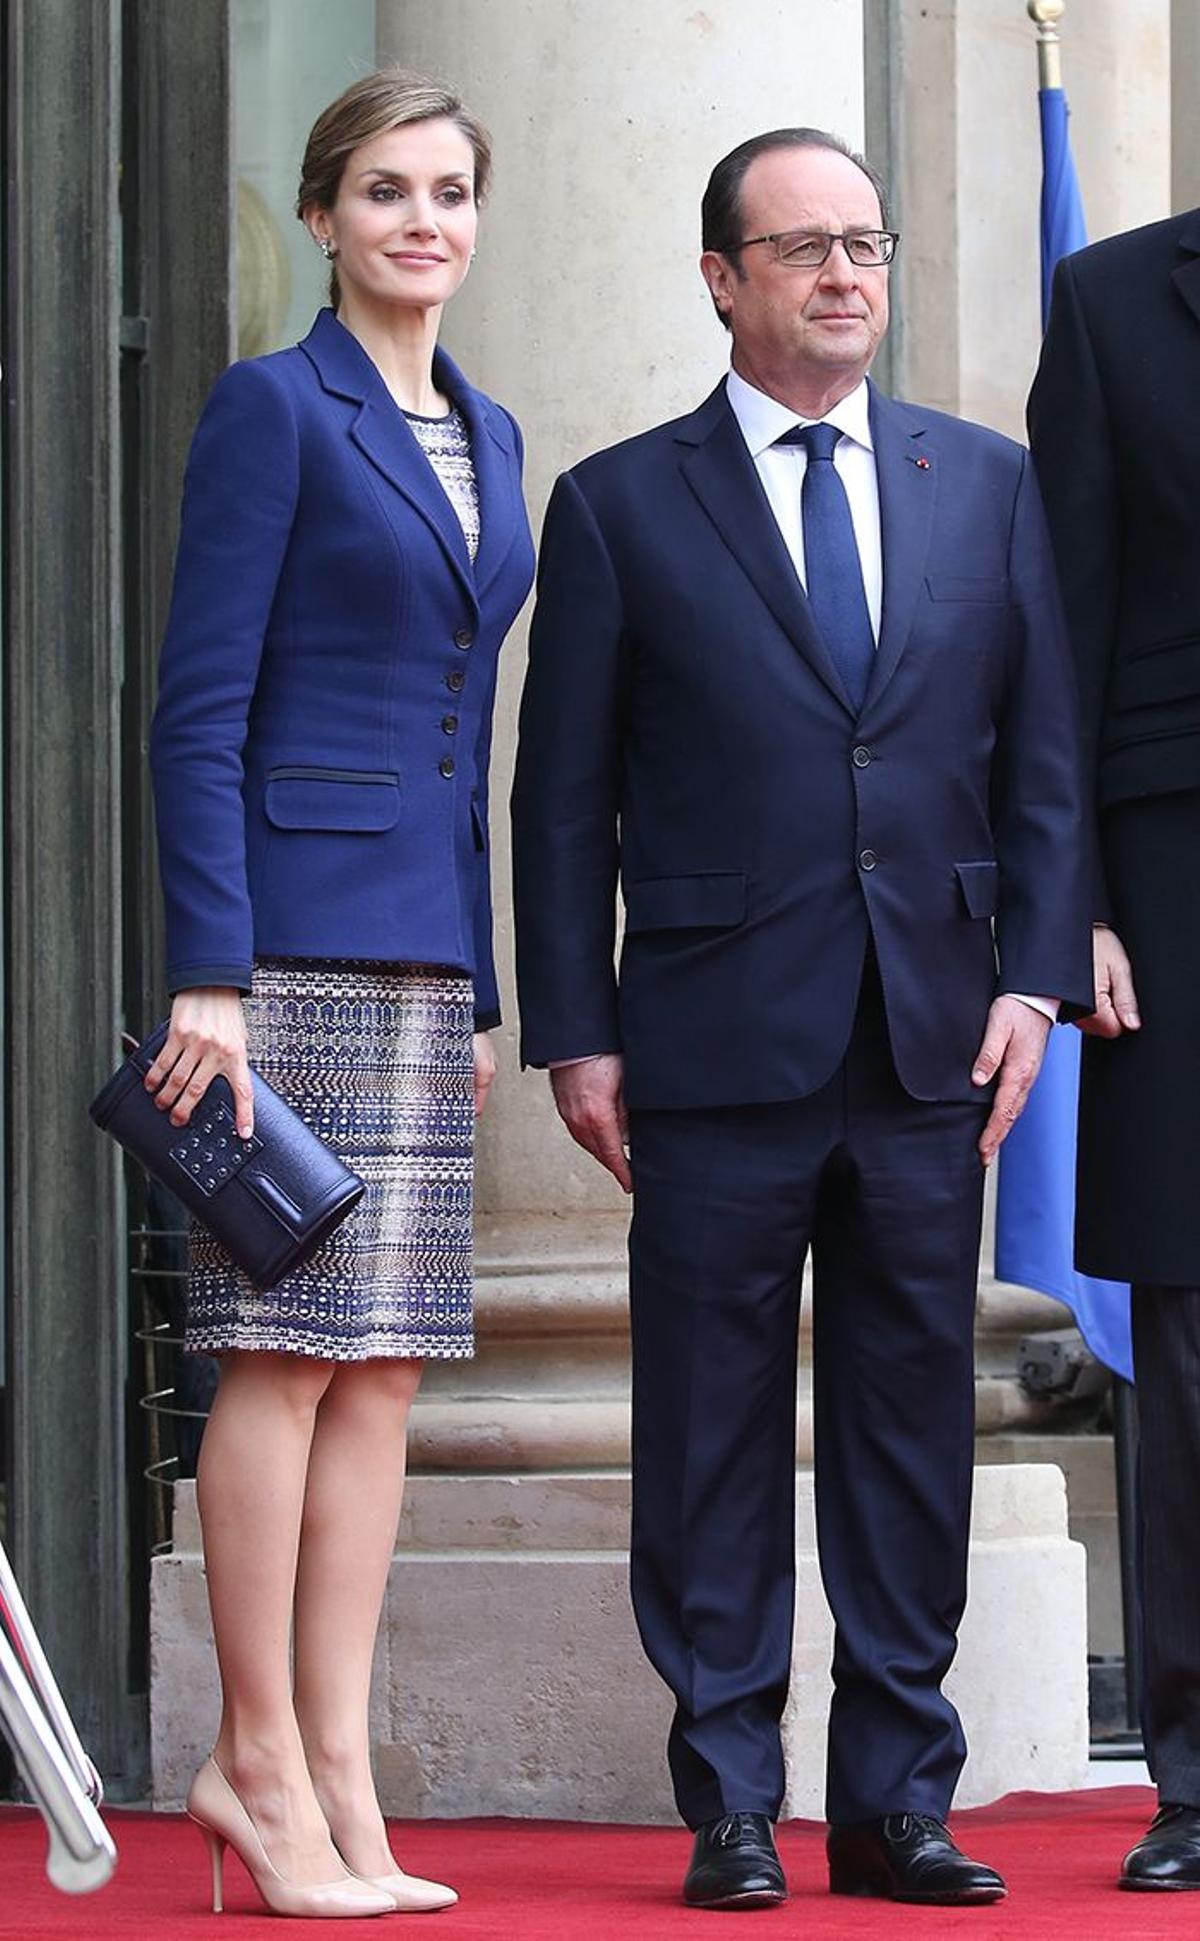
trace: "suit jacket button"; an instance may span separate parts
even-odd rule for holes
[[[474,635],[470,628],[464,627],[456,631],[454,637],[455,645],[461,649],[468,649],[473,645]]]
[[[448,735],[456,734],[459,724],[458,717],[453,714],[446,714],[441,721],[441,727],[443,732]]]
[[[438,765],[440,774],[446,779],[450,779],[455,774],[455,763],[452,757],[447,756],[441,759]]]
[[[461,692],[465,684],[466,674],[462,668],[454,668],[448,672],[445,678],[447,687],[454,693]]]
[[[860,868],[865,872],[874,870],[878,862],[877,854],[869,847],[861,851],[858,859]]]
[[[873,759],[872,750],[862,745],[858,745],[852,750],[852,761],[854,766],[861,769],[867,767]]]

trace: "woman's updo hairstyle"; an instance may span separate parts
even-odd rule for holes
[[[450,88],[418,73],[394,67],[379,70],[357,80],[323,111],[310,132],[303,157],[295,212],[302,221],[312,206],[331,210],[336,202],[347,159],[362,144],[394,128],[433,119],[447,119],[454,123],[470,144],[474,157],[474,193],[477,204],[483,202],[490,180],[492,156],[491,141],[486,129],[468,112],[459,96]],[[336,264],[330,272],[329,300],[336,310],[340,293]]]

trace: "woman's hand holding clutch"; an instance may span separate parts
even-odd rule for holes
[[[193,1111],[216,1076],[223,1073],[233,1093],[238,1135],[248,1139],[253,1131],[253,1097],[246,1047],[246,1034],[241,994],[233,988],[212,987],[183,990],[173,1000],[168,1038],[144,1080],[159,1109],[170,1112],[171,1122],[180,1126],[188,1124]]]

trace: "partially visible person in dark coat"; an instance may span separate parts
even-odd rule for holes
[[[1200,960],[1200,209],[1088,247],[1059,266],[1043,354],[1028,406],[1031,442],[1048,515],[1082,692],[1085,750],[1100,829],[1103,875],[1094,892],[1097,1011],[1084,1025],[1076,1259],[1084,1272],[1133,1282],[1132,1325],[1142,1450],[1147,1741],[1161,1806],[1150,1832],[1125,1859],[1122,1884],[1137,1888],[1200,1888],[1200,1553],[1195,1524],[1200,1485],[1200,1072],[1194,1027]]]
[[[471,1354],[472,1127],[495,1070],[487,1030],[498,1022],[489,889],[487,775],[498,650],[532,580],[532,547],[520,489],[521,438],[509,413],[476,390],[436,344],[443,306],[467,276],[491,160],[488,138],[454,94],[419,77],[392,70],[359,80],[316,122],[305,154],[297,209],[333,268],[332,301],[300,346],[232,367],[210,397],[192,448],[152,749],[173,1000],[170,1036],[147,1082],[180,1125],[218,1072],[230,1079],[243,1135],[252,1130],[248,1057],[367,1182],[363,1203],[307,1264],[262,1296],[202,1232],[193,1236],[187,1345],[222,1357],[221,1381],[198,1465],[206,1569],[223,1690],[221,1729],[188,1801],[212,1851],[217,1899],[224,1844],[236,1847],[274,1911],[312,1916],[434,1909],[454,1902],[453,1890],[405,1876],[391,1855],[370,1772],[367,1706],[373,1648],[401,1502],[407,1417],[425,1358]]]

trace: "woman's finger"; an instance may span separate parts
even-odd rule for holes
[[[169,1111],[174,1105],[181,1092],[189,1082],[199,1060],[196,1054],[184,1048],[155,1094],[154,1103],[160,1110]]]
[[[215,1055],[209,1054],[195,1064],[186,1082],[176,1093],[170,1112],[171,1122],[178,1126],[184,1126],[189,1122],[193,1112],[204,1096],[218,1068]]]
[[[232,1092],[237,1130],[240,1137],[248,1139],[252,1136],[254,1128],[253,1088],[245,1047],[227,1063],[225,1074]]]

